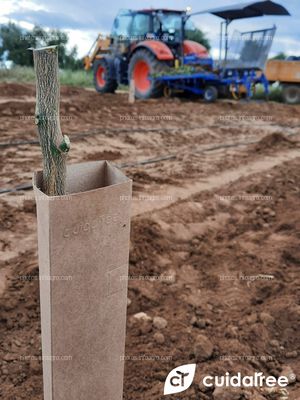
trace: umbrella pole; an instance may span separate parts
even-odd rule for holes
[[[224,66],[226,66],[228,54],[229,46],[228,41],[229,43],[228,39],[229,35],[228,34],[228,28],[229,24],[233,21],[229,19],[226,19],[225,24],[225,51]]]
[[[220,35],[219,52],[219,67],[221,64],[222,58],[223,42],[223,20],[220,24]]]

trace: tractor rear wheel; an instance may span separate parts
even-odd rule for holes
[[[118,85],[116,80],[112,78],[112,74],[111,67],[110,63],[104,58],[103,58],[96,61],[93,68],[94,70],[94,84],[97,92],[102,93],[114,93]]]
[[[149,79],[149,75],[163,72],[167,68],[166,63],[158,60],[150,51],[143,49],[137,51],[132,57],[129,63],[128,74],[129,82],[132,78],[134,80],[135,90],[135,97],[141,99],[147,99],[153,97],[160,97],[163,93],[163,87],[162,83],[154,81]]]
[[[283,88],[282,94],[284,102],[288,104],[296,104],[300,102],[300,85],[284,85]]]

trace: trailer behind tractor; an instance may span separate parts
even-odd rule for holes
[[[296,104],[300,102],[300,59],[288,59],[286,60],[269,60],[266,66],[266,75],[270,83],[279,82],[282,88],[282,96],[285,103],[292,104]]]

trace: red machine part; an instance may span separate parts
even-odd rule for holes
[[[185,40],[183,43],[184,55],[194,54],[200,58],[205,58],[209,57],[209,54],[206,48],[202,45],[201,44],[194,41],[189,40]]]
[[[99,66],[96,72],[96,79],[99,86],[100,87],[104,87],[106,82],[104,77],[105,73],[105,68],[103,66]]]
[[[135,50],[138,48],[143,47],[148,49],[155,55],[157,59],[163,61],[167,61],[174,60],[174,56],[172,52],[168,46],[164,43],[159,41],[153,40],[147,40],[139,43],[133,50]],[[191,40],[185,40],[183,44],[184,55],[194,54],[200,58],[206,58],[210,56],[206,48],[201,44]]]
[[[138,61],[137,61],[134,67],[133,74],[133,78],[137,89],[142,92],[145,92],[150,88],[151,84],[150,80],[148,78],[150,72],[150,68],[148,63],[146,61],[140,60]]]
[[[174,56],[172,52],[168,46],[164,43],[156,40],[146,40],[139,43],[138,44],[134,49],[135,50],[142,47],[149,49],[156,57],[159,60],[164,61],[173,60]]]

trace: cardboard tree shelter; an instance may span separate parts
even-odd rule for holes
[[[66,156],[70,146],[68,138],[62,135],[59,124],[59,95],[58,60],[56,46],[33,50],[36,75],[37,100],[36,119],[44,161],[43,171],[35,172],[33,180],[37,209],[42,339],[44,400],[121,400],[123,396],[123,384],[129,248],[131,188],[131,181],[118,169],[106,161],[82,163],[66,166]]]

